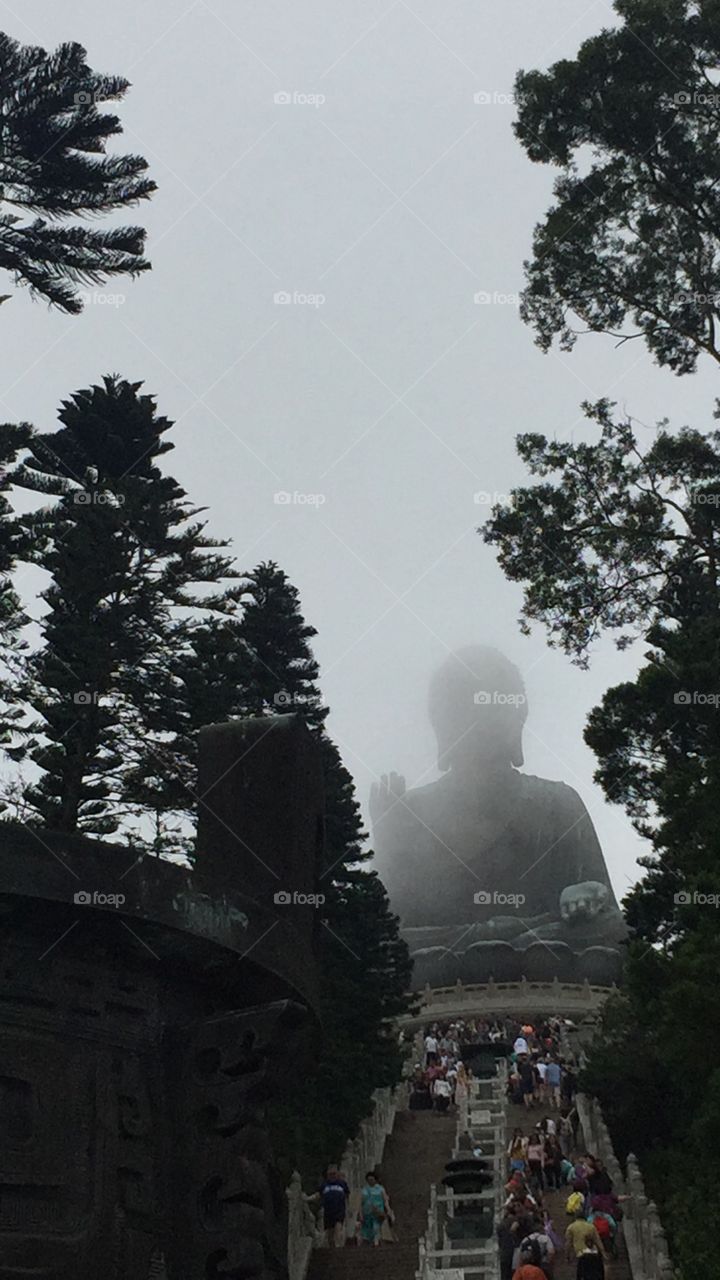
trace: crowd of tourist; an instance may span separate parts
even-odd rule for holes
[[[513,1050],[510,1056],[511,1064],[508,1083],[508,1094],[511,1101],[525,1106],[527,1110],[539,1107],[551,1108],[557,1111],[571,1110],[577,1087],[577,1075],[573,1063],[565,1060],[560,1049],[557,1029],[549,1023],[540,1029],[541,1034],[530,1033],[527,1026],[521,1027],[513,1042]]]
[[[578,1280],[604,1280],[606,1258],[615,1254],[615,1240],[622,1215],[622,1209],[606,1171],[597,1159],[588,1154],[577,1161],[573,1169],[570,1193],[565,1204],[565,1212],[569,1221],[563,1240],[557,1233],[547,1208],[544,1193],[526,1158],[524,1167],[518,1167],[518,1160],[505,1188],[507,1194],[502,1217],[497,1228],[501,1267],[501,1280],[553,1280],[556,1257],[564,1250],[568,1261],[576,1261]]]
[[[472,1044],[494,1042],[506,1042],[508,1028],[505,1023],[458,1019],[454,1022],[434,1023],[426,1027],[423,1036],[423,1061],[415,1064],[410,1080],[409,1106],[411,1110],[434,1110],[440,1113],[447,1112],[452,1105],[460,1107],[467,1098],[472,1082],[472,1071],[463,1061],[461,1055],[463,1047]]]
[[[562,1053],[557,1028],[552,1021],[537,1029],[527,1024],[519,1029],[513,1042],[508,1083],[508,1100],[530,1111],[539,1108],[545,1112],[527,1133],[516,1127],[507,1146],[508,1178],[505,1207],[497,1228],[502,1280],[553,1280],[557,1257],[564,1251],[568,1262],[576,1262],[576,1280],[604,1280],[607,1257],[615,1255],[618,1226],[623,1212],[610,1177],[600,1160],[588,1152],[577,1159],[578,1115],[574,1103],[577,1086],[575,1066]],[[564,1210],[569,1223],[562,1239],[557,1233],[546,1207],[545,1193],[554,1191],[567,1192]]]

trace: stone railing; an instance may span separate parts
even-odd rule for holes
[[[367,1173],[381,1162],[386,1139],[392,1130],[397,1109],[405,1095],[405,1085],[399,1086],[377,1090],[373,1095],[373,1109],[369,1117],[361,1122],[359,1135],[353,1140],[348,1140],[339,1166],[350,1189],[349,1221],[353,1221],[359,1205],[360,1193]],[[312,1249],[322,1243],[323,1237],[302,1187],[300,1175],[295,1171],[286,1192],[288,1203],[288,1280],[305,1280]]]
[[[393,1089],[387,1088],[376,1091],[373,1096],[374,1107],[371,1116],[361,1122],[358,1138],[347,1142],[340,1165],[350,1189],[351,1195],[358,1194],[364,1184],[366,1173],[380,1164],[386,1140],[392,1130],[397,1109],[406,1098],[405,1086],[399,1085]]]
[[[624,1214],[623,1223],[624,1236],[633,1280],[675,1280],[675,1272],[669,1256],[667,1241],[655,1204],[648,1200],[637,1159],[633,1154],[628,1155],[625,1176],[618,1162],[600,1106],[596,1099],[584,1094],[577,1094],[576,1104],[587,1149],[602,1160],[614,1184],[616,1193],[622,1198]]]
[[[631,1152],[626,1161],[626,1212],[625,1229],[626,1241],[634,1276],[655,1280],[674,1280],[675,1272],[669,1257],[666,1237],[655,1203],[648,1200],[638,1162]]]
[[[482,984],[464,984],[459,980],[452,986],[436,988],[427,987],[416,997],[421,1003],[415,1012],[404,1020],[404,1026],[413,1028],[430,1020],[471,1012],[500,1014],[518,1012],[525,1014],[545,1012],[561,1015],[583,1014],[596,1012],[615,988],[592,985],[586,980],[582,983],[566,983],[556,979],[550,982],[534,982],[524,979],[520,982],[496,983],[492,979]]]

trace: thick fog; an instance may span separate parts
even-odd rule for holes
[[[511,131],[514,73],[572,55],[581,40],[612,20],[608,0],[584,6],[573,0],[457,0],[364,0],[141,2],[23,0],[22,8],[3,5],[2,26],[17,39],[50,47],[70,38],[87,46],[91,67],[128,76],[134,85],[120,111],[126,133],[117,145],[146,155],[160,191],[135,217],[148,227],[153,274],[96,292],[80,319],[49,311],[20,290],[3,307],[3,416],[50,429],[60,398],[112,371],[142,381],[177,424],[169,465],[197,504],[209,506],[212,531],[232,538],[241,568],[275,558],[301,592],[305,616],[319,631],[315,645],[334,734],[366,808],[371,782],[392,768],[418,787],[438,776],[427,705],[431,674],[453,648],[479,643],[497,646],[521,669],[526,686],[525,770],[577,788],[596,826],[618,896],[628,889],[640,845],[622,811],[607,806],[592,779],[594,759],[581,740],[585,717],[608,685],[628,675],[637,658],[603,641],[587,674],[547,647],[541,631],[523,639],[516,624],[521,592],[507,582],[476,532],[493,499],[524,480],[513,436],[530,429],[572,438],[587,432],[579,402],[609,395],[639,419],[642,438],[650,441],[656,418],[709,426],[710,374],[682,380],[654,367],[643,346],[586,336],[573,354],[541,355],[516,310],[533,227],[550,200],[552,173],[529,163]]]

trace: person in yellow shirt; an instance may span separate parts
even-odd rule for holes
[[[591,1241],[604,1259],[605,1255],[601,1239],[593,1223],[586,1221],[582,1209],[575,1214],[574,1221],[568,1226],[565,1237],[566,1243],[566,1255],[568,1261],[579,1258]]]

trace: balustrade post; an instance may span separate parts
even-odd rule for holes
[[[358,1137],[352,1142],[354,1179],[352,1189],[359,1190],[363,1183],[364,1177],[364,1160],[361,1139]]]
[[[641,1254],[641,1259],[643,1270],[646,1270],[649,1263],[649,1254],[648,1225],[646,1213],[647,1209],[647,1197],[643,1194],[636,1195],[636,1207],[637,1211],[636,1222],[637,1236]]]
[[[658,1266],[664,1261],[668,1259],[667,1239],[655,1203],[651,1201],[648,1205],[648,1217],[650,1228],[650,1236],[654,1260]]]
[[[382,1100],[376,1101],[376,1106],[370,1121],[371,1129],[372,1159],[372,1163],[370,1167],[375,1168],[379,1161],[380,1153],[382,1149],[383,1141]]]
[[[313,1246],[317,1243],[318,1233],[315,1222],[302,1189],[301,1179],[298,1171],[294,1171],[286,1191],[288,1203],[288,1239],[287,1246],[288,1268],[288,1280],[304,1280]]]
[[[427,1251],[426,1240],[424,1236],[421,1236],[418,1241],[419,1267],[419,1272],[420,1280],[427,1280],[428,1272],[428,1268],[426,1252]]]

